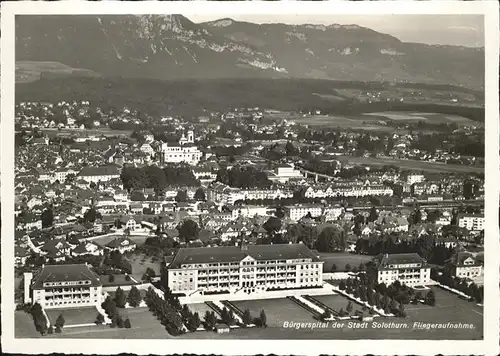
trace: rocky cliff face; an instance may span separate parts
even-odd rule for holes
[[[182,15],[168,15],[114,16],[21,16],[16,21],[16,61],[56,61],[73,67],[89,69],[101,74],[164,79],[189,77],[208,78],[247,77],[287,77],[350,80],[373,80],[441,83],[480,87],[484,80],[484,50],[447,46],[431,46],[402,42],[391,36],[355,25],[302,25],[266,24],[260,25],[224,19],[201,24],[195,24]]]

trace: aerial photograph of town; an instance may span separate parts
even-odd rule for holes
[[[484,285],[485,61],[482,15],[393,15],[390,20],[402,27],[380,28],[389,21],[383,15],[352,18],[322,15],[291,19],[284,15],[208,16],[170,15],[28,15],[16,16],[15,167],[15,337],[53,339],[342,339],[483,340]]]

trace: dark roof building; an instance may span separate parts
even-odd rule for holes
[[[427,267],[427,261],[421,257],[416,253],[404,253],[402,254],[381,254],[374,258],[374,261],[378,270],[390,270],[402,268],[407,267]]]
[[[169,267],[173,269],[181,268],[181,266],[191,264],[210,263],[233,262],[238,262],[249,256],[256,260],[290,260],[307,259],[313,262],[320,262],[317,256],[303,244],[278,244],[274,245],[252,245],[239,247],[233,246],[194,248],[180,248]]]
[[[40,272],[35,275],[32,281],[32,289],[44,289],[47,287],[69,284],[81,284],[87,286],[103,286],[98,276],[91,271],[89,266],[85,264],[71,264],[69,265],[47,265],[43,267]]]

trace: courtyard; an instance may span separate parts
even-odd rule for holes
[[[65,321],[64,326],[78,325],[85,324],[93,324],[96,320],[98,313],[97,309],[94,307],[84,307],[82,308],[63,308],[45,309],[46,313],[52,325],[54,326],[59,315],[62,315]]]

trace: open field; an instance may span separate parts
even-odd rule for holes
[[[341,310],[342,309],[346,310],[347,304],[348,306],[349,299],[339,294],[340,295],[324,295],[312,296],[312,298],[318,300],[318,301],[323,303],[329,307],[337,311]],[[357,309],[361,310],[361,306],[360,305],[353,302],[353,311],[354,313]]]
[[[93,136],[91,135],[100,136],[104,135],[108,137],[121,136],[125,136],[129,137],[133,131],[131,130],[114,130],[109,128],[89,129],[81,130],[83,129],[77,128],[73,129],[69,128],[64,128],[60,130],[56,128],[41,128],[40,130],[46,134],[50,137],[54,137],[64,135],[64,136],[73,135],[82,137],[85,136]]]
[[[63,338],[80,338],[119,339],[165,339],[172,338],[168,333],[165,328],[147,308],[132,308],[128,309],[119,309],[120,314],[124,320],[129,317],[132,326],[131,329],[119,328],[112,328],[109,326],[97,326],[81,327],[66,329],[59,335],[46,336],[48,337]]]
[[[91,241],[96,243],[101,246],[104,246],[110,242],[114,240],[123,236],[123,234],[121,233],[115,233],[117,234],[106,235],[99,237],[88,239]],[[128,236],[128,238],[139,246],[143,244],[148,237],[149,236],[141,235],[132,235]]]
[[[184,335],[180,338],[227,339],[351,339],[355,340],[366,339],[404,339],[437,340],[447,339],[452,340],[478,340],[483,338],[482,311],[476,304],[459,299],[456,295],[434,288],[437,305],[433,307],[423,305],[413,306],[407,306],[408,317],[404,319],[395,317],[387,318],[378,317],[372,322],[347,321],[339,322],[335,325],[331,322],[323,325],[317,324],[315,328],[311,326],[299,328],[289,327],[283,327],[283,321],[308,322],[314,322],[312,316],[304,316],[307,312],[296,304],[282,306],[283,299],[275,300],[274,304],[263,305],[261,301],[244,302],[244,305],[238,304],[240,308],[248,306],[254,315],[252,308],[258,310],[264,306],[269,326],[264,329],[258,328],[233,330],[228,334],[219,335],[212,333],[200,333]],[[430,329],[414,328],[414,322],[431,323],[474,323],[475,329],[458,329],[450,328]],[[356,304],[353,310],[357,310]]]
[[[337,160],[346,161],[352,164],[375,166],[394,165],[403,170],[410,170],[431,172],[440,173],[484,173],[484,167],[469,166],[438,163],[410,160],[405,160],[379,157],[375,158],[367,157],[341,156],[337,156]]]
[[[324,261],[323,267],[323,271],[328,273],[331,272],[332,266],[334,263],[337,267],[336,271],[344,271],[346,264],[350,264],[351,267],[358,267],[360,263],[365,263],[371,260],[373,256],[361,255],[353,254],[345,252],[333,252],[329,253],[319,253],[321,261]]]
[[[124,274],[116,274],[118,275],[114,275],[114,279],[113,282],[110,282],[109,277],[110,279],[109,275],[102,275],[101,274],[100,279],[103,285],[103,287],[122,286],[135,285],[136,283],[131,279],[127,282],[126,277]],[[139,278],[138,282],[141,282]]]
[[[17,83],[27,83],[35,81],[39,79],[42,73],[46,73],[61,74],[67,75],[75,73],[90,75],[95,75],[97,74],[89,70],[73,68],[64,64],[58,62],[44,61],[16,61],[16,74],[15,78]]]
[[[325,126],[332,127],[349,128],[355,130],[361,130],[382,131],[391,132],[395,130],[395,128],[382,125],[369,125],[363,124],[363,121],[374,121],[373,117],[360,115],[354,116],[343,116],[321,115],[306,115],[308,116],[282,117],[288,120],[294,121],[298,124],[313,126]]]
[[[153,262],[151,257],[147,257],[143,255],[138,255],[134,254],[126,259],[131,263],[132,267],[132,277],[141,282],[142,275],[146,272],[147,268],[150,268],[154,270],[157,276],[161,275],[160,274],[160,260]]]
[[[197,311],[199,315],[201,320],[203,320],[205,315],[206,311],[213,311],[207,304],[203,303],[195,303],[191,304],[188,304],[188,306],[193,313]]]
[[[343,321],[344,322],[316,324],[312,314],[290,300],[284,299],[253,300],[233,302],[240,309],[250,309],[252,316],[257,317],[264,308],[268,322],[268,328],[237,329],[222,335],[211,332],[202,332],[187,334],[177,338],[182,339],[358,339],[399,339],[440,340],[444,339],[455,340],[477,340],[483,337],[483,310],[474,303],[465,301],[455,295],[435,287],[431,287],[436,295],[436,306],[406,305],[407,318],[376,318],[373,322]],[[45,337],[80,338],[157,339],[172,338],[147,308],[135,308],[131,309],[120,309],[120,313],[124,319],[130,317],[132,329],[120,329],[107,326],[94,326],[65,329],[62,334]],[[15,324],[16,337],[41,337],[36,332],[30,315],[20,312],[15,313]],[[474,329],[441,328],[437,329],[416,328],[415,322],[435,324],[460,323],[474,324]],[[340,296],[314,296],[334,309],[347,306],[347,300]],[[299,327],[295,324],[286,326],[285,322],[314,323]],[[206,306],[195,305],[196,311],[201,312]],[[355,304],[354,310],[358,309]]]
[[[406,121],[410,122],[421,121],[425,121],[428,123],[442,124],[443,123],[453,123],[465,125],[468,124],[474,124],[474,121],[462,116],[456,115],[445,114],[435,113],[411,112],[404,112],[391,111],[387,112],[369,113],[364,115],[382,117],[395,121]],[[477,121],[475,124],[478,125]]]
[[[15,311],[14,318],[14,324],[15,322],[14,329],[15,327],[14,334],[14,338],[37,338],[42,336],[36,331],[32,316],[24,311]]]
[[[269,327],[281,327],[285,321],[308,322],[315,322],[313,315],[289,299],[285,298],[281,298],[279,299],[253,300],[239,301],[234,301],[233,304],[243,311],[248,308],[253,318],[254,317],[259,317],[261,311],[265,310],[267,321]]]
[[[61,313],[65,320],[65,326],[72,325],[85,324],[94,323],[96,319],[98,312],[95,307],[86,307],[82,308],[64,308],[50,309],[46,309],[46,312],[49,318],[52,325],[56,325],[55,324],[58,317]]]

